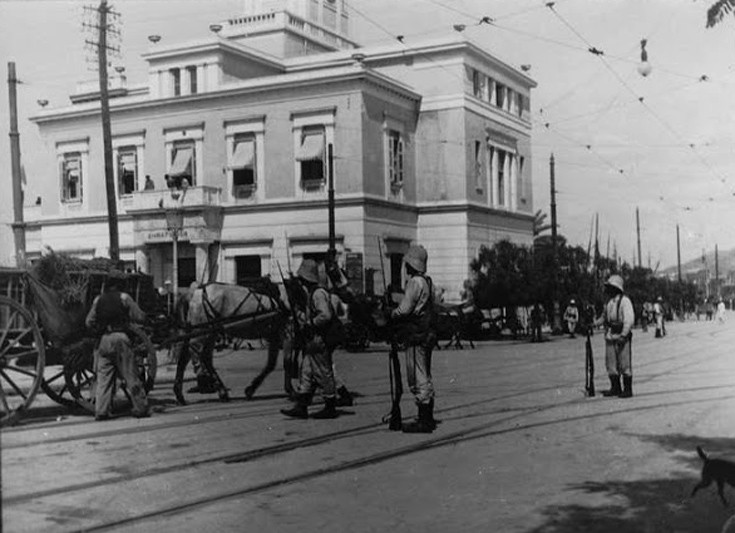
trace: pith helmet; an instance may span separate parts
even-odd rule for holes
[[[301,264],[297,272],[297,276],[309,282],[317,284],[319,283],[319,276],[318,265],[316,261],[312,259],[304,259]]]
[[[617,288],[620,292],[624,292],[624,286],[622,277],[618,275],[611,275],[605,283],[607,285]]]
[[[426,249],[420,245],[411,245],[404,257],[404,262],[411,266],[417,271],[425,274],[428,255]]]
[[[576,303],[574,299],[571,299],[570,302],[570,304],[574,305]]]

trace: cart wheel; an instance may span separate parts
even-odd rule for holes
[[[47,396],[57,403],[64,406],[70,407],[78,404],[71,394],[68,386],[67,386],[63,367],[60,367],[59,369],[43,379],[41,383],[41,388]]]
[[[95,388],[96,374],[94,366],[93,344],[88,343],[89,339],[83,344],[71,352],[64,366],[64,378],[66,387],[73,398],[75,403],[90,412],[95,412]],[[146,391],[149,392],[154,386],[157,369],[157,359],[155,349],[147,334],[140,326],[133,324],[129,328],[129,335],[132,349],[137,361],[140,377]]]
[[[45,344],[40,330],[31,313],[14,300],[0,295],[0,426],[6,426],[16,422],[24,410],[29,408],[42,383],[45,360]]]
[[[129,328],[131,345],[137,361],[141,380],[144,385],[145,391],[149,392],[153,389],[157,372],[157,357],[155,348],[149,337],[141,326],[132,323]]]
[[[67,358],[66,356],[63,370],[65,383],[70,395],[74,398],[74,403],[88,411],[94,413],[95,390],[94,388],[96,377],[94,369],[94,339],[85,339],[85,341],[76,344],[69,348]]]

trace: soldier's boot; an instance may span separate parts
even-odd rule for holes
[[[418,417],[415,421],[403,425],[402,431],[405,433],[432,433],[435,428],[435,423],[432,423],[433,419],[433,415],[431,413],[431,408],[430,404],[418,404]]]
[[[433,398],[429,401],[428,408],[428,418],[429,424],[432,428],[432,430],[437,428],[438,422],[434,417],[433,415],[434,407],[434,398]]]
[[[603,396],[609,397],[614,396],[619,396],[622,392],[620,380],[620,376],[616,375],[609,375],[611,386],[610,390],[604,391],[602,392]]]
[[[324,408],[311,416],[315,419],[332,419],[337,418],[339,414],[336,408],[336,403],[337,401],[335,397],[328,397],[324,399]]]
[[[632,376],[627,376],[623,375],[623,382],[624,388],[620,395],[621,398],[629,398],[633,396],[632,385]]]
[[[290,409],[282,409],[280,413],[293,418],[304,419],[308,419],[308,407],[311,402],[311,394],[298,393],[296,397],[295,405]]]
[[[353,406],[354,402],[353,396],[350,392],[346,387],[347,386],[341,385],[337,390],[337,401],[336,405],[340,407],[345,406]]]

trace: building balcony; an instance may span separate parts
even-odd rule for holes
[[[186,208],[199,209],[214,207],[222,206],[222,196],[220,187],[206,186],[187,187],[186,191],[179,189],[164,189],[137,191],[120,200],[122,209],[129,214],[146,211],[175,208],[188,209]]]

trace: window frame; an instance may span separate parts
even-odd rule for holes
[[[264,147],[265,115],[225,121],[224,124],[227,155],[227,187],[228,195],[231,201],[246,200],[262,200],[264,196],[264,178],[265,174],[264,161],[265,156]],[[232,164],[238,139],[252,138],[254,143],[253,183],[248,195],[243,185],[237,186],[244,188],[235,190],[235,169]],[[243,190],[243,196],[237,195]]]
[[[181,78],[182,69],[179,67],[169,68],[169,72],[171,80],[171,92],[172,96],[181,96],[182,92]]]
[[[145,182],[145,130],[137,132],[113,136],[112,142],[114,166],[115,188],[117,198],[125,198],[131,196],[128,194],[123,194],[120,185],[120,167],[119,162],[121,150],[134,148],[136,153],[136,170],[134,192],[143,190]]]
[[[61,202],[65,204],[81,204],[83,201],[83,180],[85,169],[83,162],[82,153],[77,150],[72,152],[66,152],[62,155],[61,184]],[[72,197],[68,194],[69,182],[67,165],[72,161],[77,161],[78,169],[78,185],[76,186],[77,194]]]
[[[326,197],[327,193],[328,171],[328,148],[331,143],[333,150],[337,150],[335,143],[336,107],[293,112],[291,116],[292,125],[293,147],[294,189],[296,197],[301,199]],[[324,180],[320,185],[312,188],[303,186],[301,161],[295,158],[301,147],[303,132],[314,127],[322,127],[324,131]]]
[[[62,208],[71,208],[75,210],[86,207],[87,202],[85,193],[85,175],[89,166],[89,137],[77,140],[56,142],[57,165],[58,171],[57,177],[59,185],[59,202]],[[65,193],[63,167],[67,155],[78,154],[80,167],[79,188],[79,193],[77,197],[73,198],[67,198]]]
[[[403,188],[405,179],[405,143],[403,133],[399,130],[387,128],[387,139],[388,145],[387,160],[388,182],[391,190],[399,190]]]
[[[174,148],[176,144],[182,141],[193,141],[194,148],[192,158],[192,180],[188,180],[191,187],[196,187],[204,185],[204,181],[203,162],[203,149],[204,127],[203,123],[195,125],[169,128],[164,130],[164,145],[166,157],[166,174],[170,174],[171,169],[174,161]]]

